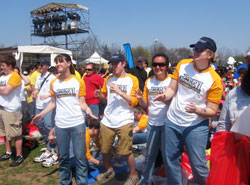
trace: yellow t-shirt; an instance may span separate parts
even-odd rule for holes
[[[143,114],[140,119],[138,124],[136,125],[139,127],[140,131],[144,131],[144,130],[147,126],[148,120],[148,116],[144,114]]]
[[[31,75],[30,79],[31,83],[29,84],[35,86],[36,80],[37,78],[41,73],[37,71],[34,71]]]
[[[86,144],[86,159],[88,160],[92,158],[92,156],[90,150],[90,144],[91,140],[92,140],[94,139],[90,136],[89,129],[90,128],[86,128],[86,135],[85,133],[86,137],[86,142],[85,140]],[[100,148],[100,139],[98,136],[95,141],[94,141],[97,147]]]
[[[26,98],[27,96],[27,103],[29,103],[33,102],[33,99],[31,95],[32,93],[28,91],[26,91],[27,93]],[[25,86],[25,89],[30,89],[31,87],[30,83],[29,85]],[[28,75],[27,77],[31,82],[31,75]]]
[[[75,74],[78,78],[82,78],[81,77],[80,73],[76,70],[75,69]]]

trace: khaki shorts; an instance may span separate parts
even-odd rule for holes
[[[101,123],[100,130],[100,134],[101,152],[105,154],[106,154],[110,153],[112,146],[114,142],[116,134],[118,137],[118,141],[116,153],[120,155],[128,155],[132,153],[132,141],[133,135],[132,131],[133,123],[130,123],[118,128],[110,128],[106,126]]]
[[[0,136],[5,136],[7,140],[10,140],[22,136],[22,114],[21,110],[14,112],[9,112],[2,109],[0,111]]]

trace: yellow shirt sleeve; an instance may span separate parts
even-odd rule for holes
[[[18,73],[14,72],[13,72],[8,81],[7,84],[10,85],[15,88],[21,85],[22,82],[21,77]]]
[[[140,131],[141,131],[147,127],[148,120],[148,116],[146,115],[142,115],[141,119],[140,119],[138,124],[136,125],[139,127]]]
[[[36,80],[38,75],[42,74],[41,73],[37,71],[36,71],[32,73],[30,79],[31,83],[29,84],[35,86]]]
[[[143,92],[143,97],[144,99],[147,103],[148,105],[148,90],[147,86],[149,79],[153,78],[153,76],[151,77],[146,80]]]
[[[130,95],[132,99],[132,101],[130,105],[130,107],[133,107],[137,105],[138,103],[138,98],[135,97],[135,91],[138,91],[139,89],[139,82],[137,78],[135,76],[131,75],[129,76],[131,77],[133,82],[133,86],[131,91],[131,95]]]
[[[86,144],[86,159],[88,160],[92,158],[92,156],[90,152],[90,144],[91,138],[89,133],[89,129],[87,127],[85,135],[86,139],[85,137],[86,141],[85,140]]]
[[[101,89],[101,91],[104,97],[106,98],[107,96],[107,82],[109,78],[113,76],[114,75],[109,75],[111,76],[106,77],[104,81],[104,83]]]
[[[211,73],[212,77],[214,81],[213,85],[211,87],[208,91],[207,95],[207,99],[208,101],[213,103],[220,104],[221,98],[222,98],[223,88],[221,81],[221,78],[217,75],[215,71],[214,71],[212,72]]]
[[[179,72],[181,64],[189,63],[193,62],[193,59],[184,59],[180,61],[177,65],[175,70],[171,76],[170,74],[170,78],[175,79],[177,82],[179,77]]]
[[[76,70],[75,69],[75,74],[78,78],[82,78],[81,77],[80,73]]]
[[[78,76],[73,75],[73,76],[77,81],[78,79],[78,81],[80,85],[79,93],[79,97],[82,96],[86,96],[86,88],[85,83],[83,79],[76,77]]]
[[[57,79],[56,77],[55,79],[51,81],[50,86],[50,93],[51,95],[55,95],[55,93],[53,89],[53,85],[54,83]]]

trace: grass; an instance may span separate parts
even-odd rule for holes
[[[24,147],[23,150],[23,155],[25,159],[23,163],[19,166],[15,167],[9,167],[9,165],[11,161],[10,160],[6,161],[0,162],[0,184],[3,185],[30,185],[34,184],[38,185],[49,184],[57,184],[59,183],[58,164],[53,166],[49,168],[42,167],[41,163],[37,163],[33,162],[33,159],[41,154],[40,150],[42,147],[46,147],[46,145],[42,145],[30,151]],[[0,145],[0,155],[2,155],[5,151],[5,145]],[[15,151],[14,147],[12,151]]]
[[[40,149],[44,147],[46,147],[46,145],[41,145],[36,148],[30,151],[25,147],[23,147],[23,155],[25,159],[23,163],[19,166],[15,167],[10,167],[11,160],[4,161],[0,162],[0,184],[3,185],[42,185],[46,184],[50,185],[51,184],[56,185],[54,184],[59,184],[60,181],[59,176],[59,164],[57,164],[53,166],[48,168],[42,167],[41,163],[36,163],[32,160],[36,157],[41,155]],[[120,173],[122,174],[118,174],[114,179],[104,184],[106,185],[123,185],[126,179],[124,179],[129,174]],[[2,155],[5,151],[5,145],[0,145],[0,155]],[[104,183],[98,182],[90,185],[99,185]],[[15,148],[13,146],[12,151],[15,151]],[[75,183],[73,179],[73,184],[76,184]]]

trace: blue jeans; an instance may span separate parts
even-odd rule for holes
[[[55,123],[55,109],[51,111],[45,115],[41,121],[37,123],[37,127],[38,127],[41,134],[46,140],[48,140],[48,136],[51,129],[54,127]],[[35,112],[36,115],[43,111],[43,109],[36,109]],[[50,102],[48,102],[46,106],[46,108],[49,103]]]
[[[60,184],[63,185],[69,185],[72,179],[71,168],[71,164],[69,152],[70,148],[70,140],[72,139],[73,148],[73,152],[75,157],[76,162],[75,167],[76,165],[76,184],[79,185],[87,185],[87,161],[85,155],[86,151],[85,136],[85,126],[84,122],[83,124],[73,127],[67,128],[63,128],[55,127],[56,139],[58,147],[59,153],[60,158],[59,159],[60,164],[59,168]]]
[[[133,144],[143,144],[147,142],[147,133],[145,132],[139,132],[134,134],[133,135]]]
[[[103,161],[103,157],[101,151],[100,150],[96,150],[92,152],[91,153],[92,157],[100,161]],[[100,168],[100,166],[88,161],[88,167],[89,171],[92,171]]]
[[[91,110],[93,115],[95,115],[98,119],[99,117],[99,104],[90,104],[92,105],[88,105]],[[86,113],[86,117],[85,122],[87,125],[89,123],[88,120],[90,118]]]
[[[160,146],[163,153],[164,149],[164,139],[165,131],[164,126],[151,126],[149,123],[147,126],[147,152],[145,162],[145,169],[143,172],[142,179],[140,184],[150,184],[155,164],[155,161],[157,157]],[[164,164],[166,164],[165,162],[164,155],[161,156],[163,156]]]
[[[182,185],[182,170],[180,165],[181,157],[183,150],[184,145],[186,146],[187,152],[192,170],[194,181],[196,185],[206,185],[206,179],[208,175],[209,171],[206,165],[206,155],[205,151],[208,137],[209,127],[208,128],[209,123],[208,119],[203,121],[195,126],[186,127],[182,127],[175,124],[166,118],[165,121],[165,153],[166,163],[167,163],[166,167],[167,185]]]

